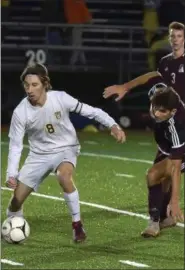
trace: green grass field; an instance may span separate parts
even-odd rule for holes
[[[60,198],[63,198],[61,190],[54,176],[49,176],[40,187],[38,196],[31,195],[26,202],[24,208],[25,217],[30,224],[31,232],[29,239],[23,244],[13,245],[2,242],[2,258],[23,264],[23,266],[13,266],[2,262],[3,269],[128,269],[132,269],[140,267],[128,265],[119,261],[129,261],[146,265],[153,269],[184,269],[184,228],[178,227],[164,230],[157,239],[142,239],[140,234],[147,224],[147,190],[145,180],[145,172],[152,162],[156,151],[156,147],[151,132],[128,132],[127,142],[122,145],[118,144],[106,133],[78,133],[82,147],[82,153],[79,157],[76,172],[75,180],[80,193],[82,217],[88,237],[85,243],[76,245],[72,241],[71,219],[65,204]],[[4,186],[8,149],[7,140],[7,133],[2,133],[2,146],[2,186]],[[5,220],[5,210],[11,195],[9,190],[2,190],[2,220]],[[184,209],[184,196],[182,187],[181,205]],[[24,148],[23,159],[25,158],[28,150]],[[118,176],[118,174],[132,175],[134,177]],[[40,194],[50,195],[42,198]],[[141,270],[145,266],[140,266]]]

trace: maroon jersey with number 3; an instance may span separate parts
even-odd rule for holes
[[[158,70],[161,74],[165,83],[169,86],[173,87],[173,88],[179,95],[184,103],[185,103],[185,55],[183,54],[182,56],[175,59],[173,56],[173,54],[171,53],[162,58],[159,64],[159,66]]]

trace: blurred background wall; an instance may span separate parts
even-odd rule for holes
[[[132,128],[146,128],[150,126],[148,111],[147,87],[143,86],[133,91],[123,100],[116,104],[113,99],[105,100],[101,97],[103,90],[106,86],[125,82],[148,71],[155,70],[160,57],[170,52],[167,27],[170,22],[175,21],[185,22],[185,1],[176,0],[88,0],[1,0],[2,29],[1,38],[1,55],[2,125],[8,125],[10,121],[13,110],[25,95],[19,80],[20,74],[26,65],[39,62],[48,66],[53,88],[66,91],[82,101],[101,108],[108,112],[125,127]],[[82,128],[86,123],[83,118],[73,118],[76,128]]]

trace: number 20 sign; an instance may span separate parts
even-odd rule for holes
[[[45,54],[44,50],[40,49],[36,51],[30,50],[26,51],[25,55],[28,59],[28,65],[32,65],[36,63],[35,62],[42,64],[45,64],[46,60],[46,52]]]

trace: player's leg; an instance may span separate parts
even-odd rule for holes
[[[72,222],[76,222],[80,221],[80,212],[79,195],[78,191],[74,184],[73,179],[73,175],[74,167],[71,163],[67,162],[63,162],[58,166],[57,171],[57,175],[59,183],[62,188],[64,192],[64,198],[71,214],[72,218]]]
[[[80,213],[79,194],[77,189],[74,184],[73,179],[73,172],[74,168],[72,164],[68,162],[62,162],[57,169],[57,174],[59,183],[62,188],[64,192],[64,198],[71,214],[73,223],[74,222],[77,222],[81,220]]]
[[[23,213],[22,206],[24,202],[29,195],[33,190],[33,189],[23,183],[22,183],[19,181],[18,180],[17,186],[14,191],[14,193],[11,199],[7,209],[7,215],[8,217],[13,216],[23,216]]]
[[[171,177],[169,177],[165,179],[162,182],[162,187],[163,197],[162,204],[160,212],[160,221],[163,221],[166,217],[167,219],[167,208],[171,198],[172,186],[172,181]]]
[[[163,196],[163,200],[160,213],[160,229],[162,229],[172,227],[176,225],[176,223],[172,216],[167,216],[167,212],[168,206],[170,202],[172,191],[172,180],[170,176],[169,178],[167,178],[162,182]]]
[[[165,158],[152,166],[148,171],[146,176],[147,180],[148,190],[148,204],[150,219],[148,227],[142,232],[142,236],[146,237],[153,236],[153,237],[157,236],[160,232],[160,226],[159,224],[160,220],[160,216],[163,203],[164,193],[163,194],[164,181],[167,183],[171,175],[172,166],[172,162],[169,158]]]
[[[167,208],[171,198],[172,187],[171,184],[171,177],[167,177],[166,179],[161,179],[162,185],[163,197],[161,209],[160,214],[160,229],[161,229],[174,226],[175,224],[174,220],[170,217],[167,217]],[[154,165],[155,164],[165,159],[167,156],[162,153],[163,152],[158,151],[156,157],[154,161]]]
[[[86,235],[82,225],[80,211],[79,194],[73,180],[73,174],[76,163],[77,155],[75,151],[71,150],[67,150],[59,155],[56,159],[55,163],[59,162],[59,164],[56,169],[59,183],[62,188],[64,192],[64,198],[68,207],[69,210],[72,217],[73,239],[77,242],[83,241],[86,237]]]
[[[80,211],[79,194],[77,189],[74,184],[72,174],[73,176],[73,172],[74,168],[72,164],[68,162],[62,162],[57,169],[57,172],[59,183],[62,188],[64,192],[64,198],[65,200],[72,217],[73,238],[75,242],[80,242],[84,240],[85,240],[86,236],[81,220]]]
[[[19,173],[18,178],[18,183],[16,188],[14,191],[13,197],[11,199],[7,209],[7,216],[13,216],[11,215],[19,216],[23,216],[23,211],[22,206],[24,202],[30,194],[32,191],[36,191],[40,183],[43,179],[49,172],[49,165],[47,164],[47,160],[45,156],[39,157],[41,156],[33,154],[28,156],[24,164]]]

